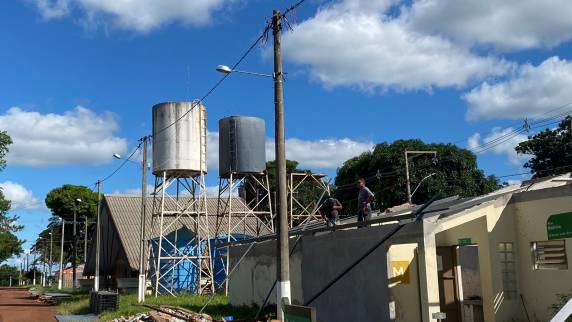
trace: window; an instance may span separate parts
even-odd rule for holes
[[[536,270],[550,269],[555,270],[564,270],[568,269],[566,254],[565,241],[563,240],[552,240],[548,241],[539,241],[531,243],[531,248],[533,259],[533,269]]]
[[[516,299],[517,293],[516,284],[515,260],[513,242],[500,242],[498,245],[500,265],[501,265],[502,283],[503,292],[506,299]]]

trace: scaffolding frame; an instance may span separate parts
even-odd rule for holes
[[[312,213],[313,209],[318,209],[322,201],[324,195],[330,196],[330,188],[329,183],[322,180],[327,176],[326,174],[306,172],[294,172],[289,174],[288,189],[288,197],[289,201],[288,205],[289,227],[291,228],[302,225],[314,220],[320,220],[321,216],[316,213]],[[321,196],[317,199],[307,200],[302,200],[297,195],[302,186],[313,190],[316,196]],[[306,182],[307,186],[303,186]]]
[[[183,175],[168,176],[165,170],[161,177],[156,176],[153,196],[152,217],[152,237],[149,241],[149,267],[148,271],[155,297],[161,294],[168,294],[174,296],[178,293],[188,291],[198,294],[208,294],[214,292],[214,278],[212,266],[209,223],[207,209],[207,191],[203,172],[191,177]],[[182,228],[187,228],[193,235],[188,241],[178,244],[178,231]],[[167,191],[172,185],[176,185],[176,195],[170,195]],[[174,232],[175,241],[169,240],[168,236]],[[182,281],[178,279],[181,275],[186,276],[187,280]],[[177,272],[177,279],[175,282],[175,272]],[[186,287],[181,289],[181,283]],[[176,288],[174,282],[178,283]]]
[[[217,240],[225,238],[227,243],[237,240],[236,235],[252,237],[259,237],[263,231],[274,233],[274,222],[271,193],[268,176],[266,172],[256,173],[243,173],[231,172],[227,176],[219,178],[216,236]],[[221,261],[225,276],[228,276],[230,265],[229,252],[227,247],[218,249],[218,256],[213,261]],[[247,189],[254,194],[254,198],[248,201],[239,195],[242,188],[245,193]],[[215,285],[215,289],[220,289],[224,284],[225,290],[225,294],[228,294],[228,279],[226,279],[219,285]],[[215,276],[223,271],[214,272]],[[233,222],[233,218],[238,219]],[[249,219],[254,219],[250,223]],[[223,228],[222,224],[227,224]],[[254,231],[255,236],[251,236]]]

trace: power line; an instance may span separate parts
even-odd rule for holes
[[[133,151],[129,156],[128,158],[124,159],[124,161],[113,171],[108,175],[102,179],[101,178],[100,182],[104,182],[111,178],[112,177],[128,162],[129,162],[134,155],[141,147],[141,143],[142,145],[141,141],[139,144]],[[97,185],[97,182],[94,184]]]
[[[204,102],[230,75],[232,73],[226,73],[198,100],[193,101],[190,109],[170,124],[161,129],[153,134],[155,135],[159,134],[165,131],[180,121],[194,109],[196,105]],[[261,35],[255,40],[232,66],[230,70],[235,70],[253,50],[265,36],[268,30],[270,30],[271,26],[269,23],[267,23]]]

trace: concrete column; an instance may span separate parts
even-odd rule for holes
[[[437,265],[436,244],[434,230],[434,224],[424,221],[423,224],[423,242],[419,249],[419,266],[420,288],[422,319],[423,322],[428,322],[437,321],[431,318],[432,314],[440,311],[439,298],[438,272]]]

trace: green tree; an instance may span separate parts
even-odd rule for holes
[[[9,213],[11,206],[10,201],[6,199],[1,189],[0,190],[0,263],[15,255],[19,255],[22,251],[21,245],[22,245],[24,241],[18,239],[15,233],[23,229],[23,226],[16,224],[19,218],[16,216],[10,216]],[[4,131],[0,131],[0,171],[6,167],[6,161],[5,159],[6,155],[9,151],[9,146],[12,142],[10,136]]]
[[[19,277],[19,269],[16,267],[5,264],[0,265],[0,285],[4,286],[8,286],[10,283],[10,276],[12,279],[12,285],[17,285],[17,281]]]
[[[79,258],[83,258],[83,240],[85,231],[83,222],[86,218],[88,222],[87,232],[88,234],[88,242],[92,240],[94,232],[93,230],[97,209],[97,193],[84,186],[66,184],[60,187],[53,189],[48,193],[45,199],[46,206],[51,210],[52,216],[47,228],[41,232],[38,239],[32,248],[44,251],[49,240],[51,231],[54,244],[52,255],[53,260],[59,258],[61,242],[61,218],[66,221],[64,241],[64,261],[69,262],[73,257],[73,227],[72,223],[74,211],[78,221],[77,228],[78,248],[77,250]],[[49,255],[49,253],[42,251],[40,258],[41,262],[50,258],[43,258]]]
[[[358,190],[356,184],[357,179],[365,177],[367,185],[376,195],[376,202],[381,209],[387,208],[407,202],[405,159],[404,150],[424,150],[437,151],[437,158],[433,159],[431,155],[410,156],[409,166],[412,190],[419,184],[422,179],[434,173],[431,177],[422,182],[412,199],[414,203],[420,204],[428,200],[431,196],[438,194],[443,197],[458,195],[462,197],[469,197],[491,192],[499,187],[497,180],[492,176],[486,177],[482,171],[478,169],[475,155],[471,152],[451,144],[426,144],[419,140],[398,140],[392,143],[378,143],[371,152],[366,152],[345,162],[337,171],[334,194],[344,204],[344,214],[355,213],[357,208],[357,198]]]
[[[565,173],[572,169],[572,132],[571,127],[572,117],[569,116],[559,124],[558,128],[552,129],[547,129],[529,137],[528,140],[521,142],[515,149],[518,154],[531,155],[532,157],[529,161],[525,163],[524,167],[529,168],[534,178]]]

